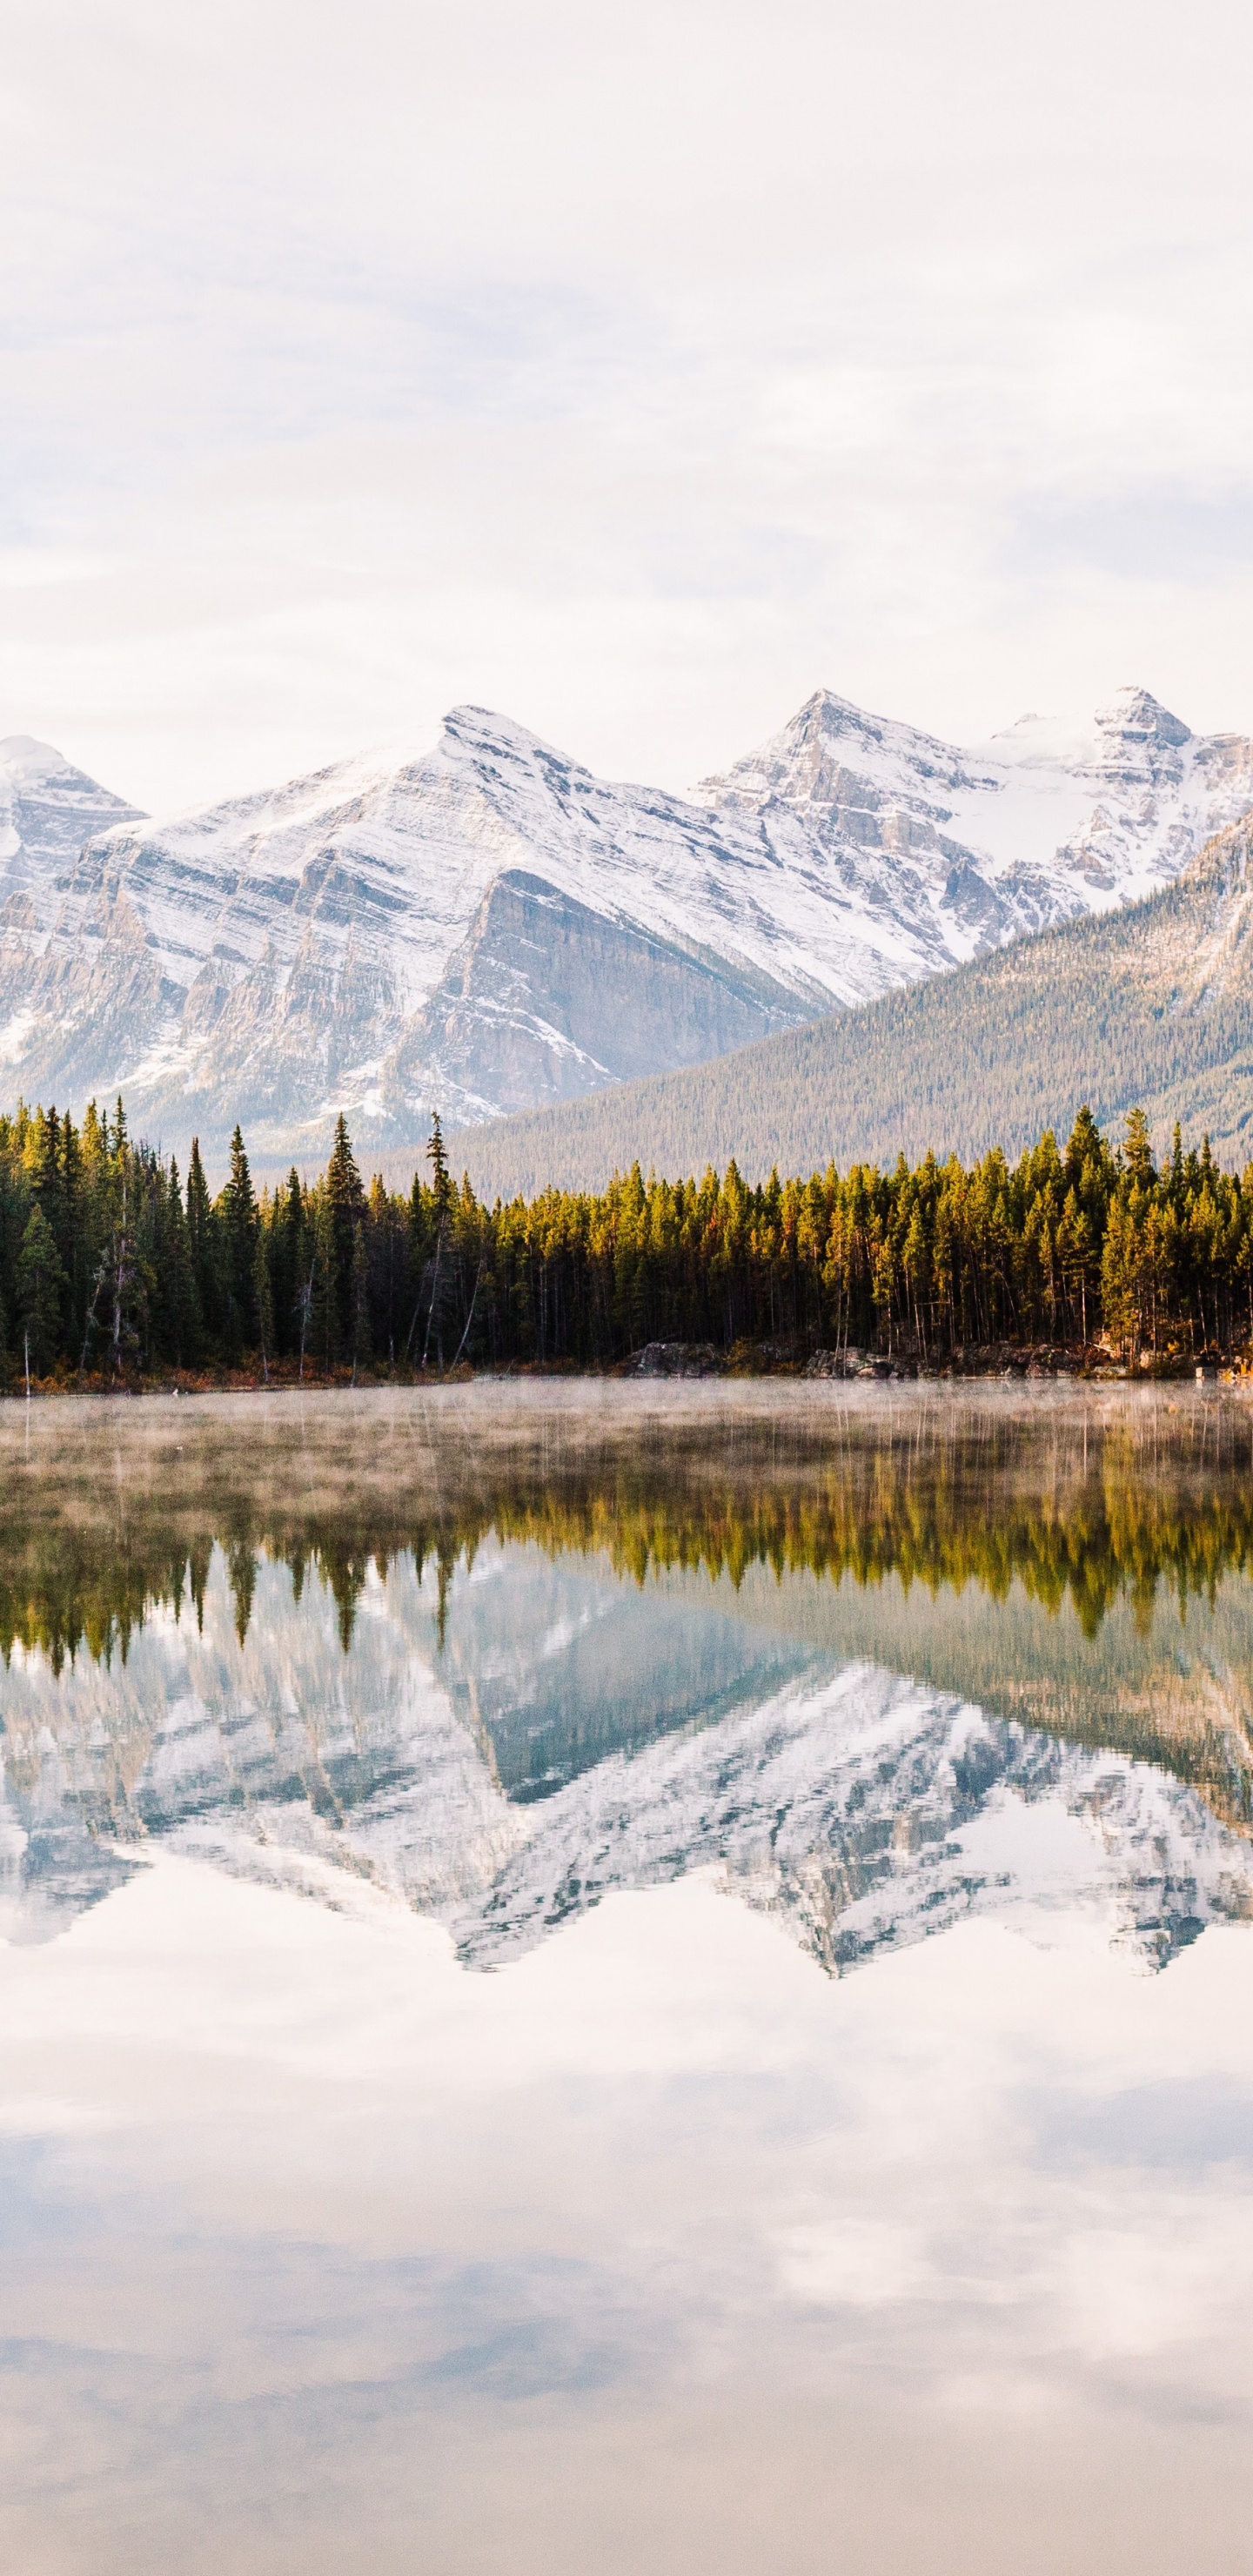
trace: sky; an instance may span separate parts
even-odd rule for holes
[[[1253,18],[1232,6],[900,0],[632,0],[299,0],[23,0],[0,13],[0,733],[35,733],[142,806],[163,810],[246,790],[384,740],[426,746],[448,706],[469,700],[510,714],[603,772],[681,787],[752,748],[820,685],[958,740],[980,741],[1024,712],[1078,714],[1141,682],[1199,729],[1253,729],[1253,189],[1247,140]]]

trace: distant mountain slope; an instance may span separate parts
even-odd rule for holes
[[[1125,691],[1081,738],[1062,740],[1034,717],[972,754],[818,692],[763,749],[687,797],[601,781],[517,725],[474,708],[456,709],[423,757],[366,757],[194,815],[143,824],[103,790],[43,783],[40,831],[16,830],[0,888],[0,1056],[9,1089],[70,1104],[123,1089],[147,1132],[183,1153],[193,1130],[216,1156],[239,1116],[261,1161],[320,1154],[341,1105],[368,1153],[422,1142],[432,1104],[467,1124],[603,1091],[644,1072],[693,1065],[941,971],[1078,912],[1107,911],[1173,878],[1211,831],[1253,803],[1253,743],[1235,735],[1200,739],[1142,690]]]
[[[998,1142],[1014,1153],[1050,1124],[1063,1134],[1085,1100],[1102,1122],[1116,1121],[1135,1102],[1145,1105],[1162,1140],[1177,1117],[1191,1139],[1208,1129],[1222,1154],[1243,1163],[1253,1147],[1253,815],[1211,840],[1175,883],[1139,906],[1071,923],[921,985],[681,1074],[659,1077],[564,1109],[462,1133],[450,1140],[454,1159],[488,1198],[547,1185],[593,1186],[634,1160],[676,1176],[735,1159],[748,1177],[837,1165],[957,1151],[967,1158]]]
[[[116,826],[140,819],[139,811],[74,767],[55,748],[27,737],[0,739],[0,930],[11,931],[20,925],[35,933],[49,929],[59,910],[87,839]]]

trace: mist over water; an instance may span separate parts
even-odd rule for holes
[[[447,2568],[824,2567],[1227,2569],[1235,2546],[1253,2385],[1244,2323],[1252,2274],[1253,1411],[1237,1392],[744,1388],[493,1385],[415,1394],[0,1407],[0,2543],[23,2570]]]

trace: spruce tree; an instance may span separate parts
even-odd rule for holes
[[[22,1342],[22,1359],[28,1356],[31,1373],[44,1376],[58,1354],[61,1337],[61,1293],[65,1283],[65,1273],[47,1216],[36,1202],[25,1229],[15,1275],[17,1320]]]
[[[65,1177],[63,1165],[63,1139],[62,1124],[54,1104],[47,1112],[37,1109],[32,1140],[32,1175],[35,1197],[49,1223],[58,1254],[64,1264],[67,1255]]]
[[[201,1354],[202,1334],[189,1234],[176,1160],[172,1158],[162,1184],[162,1243],[160,1289],[160,1316],[165,1356],[177,1367],[194,1366]]]
[[[67,1353],[75,1352],[81,1343],[89,1287],[90,1253],[87,1238],[87,1211],[84,1183],[84,1164],[80,1139],[68,1114],[62,1120],[61,1145],[62,1195],[64,1238],[60,1248],[67,1275],[66,1287],[63,1295],[64,1345]]]
[[[359,1223],[355,1232],[351,1277],[352,1304],[351,1345],[354,1384],[359,1367],[369,1364],[371,1346],[369,1299],[369,1268],[365,1224]]]
[[[221,1270],[225,1295],[224,1331],[231,1357],[238,1357],[244,1349],[255,1347],[257,1332],[255,1293],[255,1254],[258,1224],[258,1212],[241,1130],[237,1123],[231,1139],[229,1177],[216,1205],[220,1229]]]
[[[299,1183],[299,1174],[292,1166],[268,1227],[268,1258],[271,1262],[271,1297],[273,1301],[273,1350],[300,1350],[304,1328],[304,1290],[307,1286],[307,1262],[304,1258],[304,1191]]]
[[[1141,1182],[1149,1182],[1155,1178],[1150,1128],[1146,1114],[1142,1108],[1134,1107],[1126,1113],[1123,1159],[1125,1169]]]
[[[273,1305],[268,1254],[268,1228],[259,1224],[256,1231],[254,1255],[253,1293],[260,1352],[265,1382],[269,1383],[269,1363],[274,1337]]]
[[[431,1134],[427,1149],[427,1158],[432,1166],[433,1178],[432,1185],[437,1223],[446,1218],[453,1198],[453,1192],[438,1110],[433,1110]]]
[[[309,1272],[308,1351],[314,1363],[328,1375],[332,1373],[341,1351],[334,1237],[330,1201],[324,1185],[316,1192],[312,1212]]]
[[[403,1333],[409,1314],[401,1315],[405,1277],[405,1228],[402,1202],[391,1197],[380,1174],[373,1175],[367,1205],[365,1230],[369,1286],[369,1308],[379,1357],[385,1356],[389,1365],[395,1362],[397,1338]]]
[[[29,1183],[16,1150],[9,1150],[0,1160],[0,1293],[4,1296],[11,1321],[13,1313],[13,1289],[16,1267],[31,1206]]]
[[[192,1275],[203,1332],[211,1345],[221,1330],[222,1304],[218,1256],[218,1229],[203,1168],[198,1138],[192,1137],[186,1192],[186,1216]]]
[[[323,1186],[328,1210],[338,1345],[351,1349],[354,1335],[353,1265],[356,1242],[365,1209],[364,1190],[352,1151],[345,1117],[341,1110],[337,1118],[333,1145]]]

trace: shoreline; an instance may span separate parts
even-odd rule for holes
[[[598,1367],[572,1363],[510,1362],[496,1368],[461,1363],[450,1369],[320,1372],[275,1362],[266,1373],[261,1363],[202,1370],[163,1369],[144,1376],[88,1373],[12,1382],[0,1390],[0,1404],[8,1406],[82,1399],[412,1392],[478,1385],[732,1385],[768,1381],[798,1386],[988,1386],[992,1385],[1127,1386],[1253,1385],[1253,1355],[1246,1349],[1218,1354],[1142,1354],[1136,1365],[1099,1346],[1070,1350],[1057,1345],[1004,1344],[978,1347],[941,1359],[858,1350],[817,1350],[802,1356],[771,1345],[737,1345],[723,1353],[708,1345],[648,1344],[627,1360]]]

